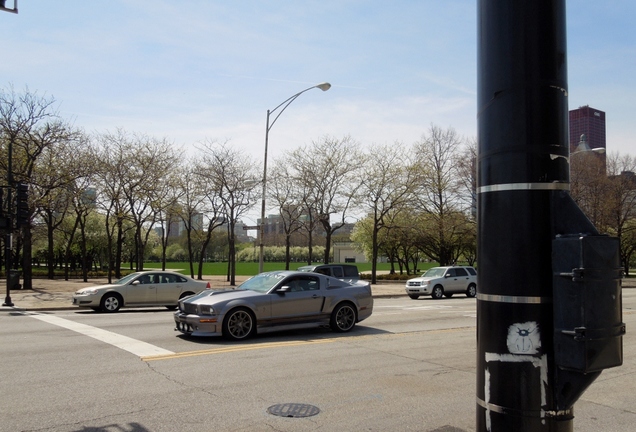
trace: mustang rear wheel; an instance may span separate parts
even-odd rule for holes
[[[330,326],[333,331],[338,332],[347,332],[351,330],[355,325],[356,321],[356,311],[354,306],[348,303],[345,303],[338,305],[332,313],[330,322]]]
[[[226,316],[223,322],[222,333],[225,338],[232,340],[242,340],[247,338],[255,331],[255,320],[250,311],[244,308],[238,308],[230,311]]]
[[[100,305],[101,310],[105,312],[117,312],[121,307],[123,303],[123,299],[119,294],[115,293],[108,293],[103,296]]]

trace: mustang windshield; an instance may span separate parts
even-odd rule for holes
[[[251,278],[247,280],[238,287],[238,289],[243,290],[251,290],[263,293],[267,292],[282,280],[285,276],[278,273],[262,273]]]

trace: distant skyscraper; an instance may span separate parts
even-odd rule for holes
[[[577,109],[569,111],[570,153],[576,151],[582,136],[585,136],[589,149],[600,148],[606,148],[606,129],[605,112],[587,106],[583,106]]]

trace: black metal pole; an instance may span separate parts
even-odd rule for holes
[[[5,266],[6,288],[6,297],[3,306],[14,306],[10,295],[11,285],[11,271],[12,261],[11,257],[12,251],[12,237],[13,225],[12,202],[12,189],[13,185],[12,170],[12,139],[10,138],[8,143],[7,178],[7,182],[8,184],[6,198],[7,202],[6,209],[6,217],[7,221],[5,241]]]
[[[479,288],[477,309],[477,431],[573,431],[572,408],[558,409],[553,397],[553,329],[551,244],[553,237],[551,201],[555,192],[569,190],[567,77],[566,52],[565,0],[478,0],[478,226]]]
[[[11,162],[12,158],[12,142],[10,138],[8,148],[8,164],[7,179],[8,183],[7,194],[7,228],[5,239],[5,265],[6,287],[6,297],[3,306],[14,306],[10,296],[10,286],[11,282],[10,271],[11,264],[12,240],[12,227],[13,219],[11,211],[11,202],[12,198],[11,194],[12,186],[12,166]],[[17,0],[14,0],[14,8],[6,8],[6,1],[2,0],[0,3],[0,10],[17,14],[18,10]]]

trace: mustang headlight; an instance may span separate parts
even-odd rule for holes
[[[205,315],[214,315],[215,313],[214,309],[212,306],[208,305],[201,305],[200,304],[199,309],[200,314]]]

